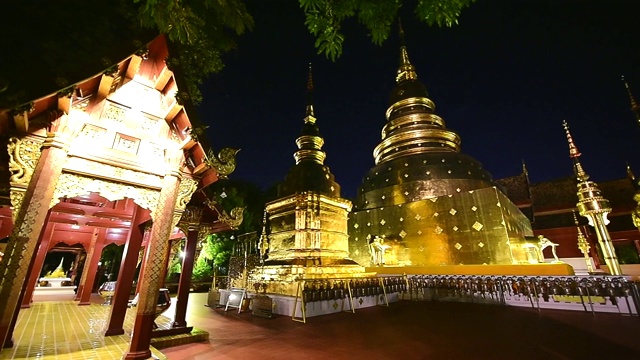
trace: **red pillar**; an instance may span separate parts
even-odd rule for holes
[[[185,320],[189,294],[194,262],[196,248],[198,240],[198,230],[190,228],[188,232],[184,255],[179,282],[178,292],[174,320],[172,327],[176,328],[181,327],[186,327],[186,320]]]
[[[98,228],[94,230],[92,241],[93,248],[87,249],[89,253],[86,260],[82,276],[76,294],[76,299],[79,299],[79,306],[91,304],[91,296],[96,276],[95,275],[98,269],[98,264],[100,260],[106,237],[106,228]]]
[[[161,280],[166,253],[173,227],[173,214],[178,195],[179,178],[180,173],[177,167],[164,177],[162,188],[153,220],[153,224],[146,251],[145,270],[141,279],[142,287],[140,292],[133,332],[129,349],[123,358],[124,360],[147,359],[151,356],[150,347],[151,338]],[[176,156],[173,160],[182,159]],[[176,152],[173,156],[178,155]]]
[[[20,309],[17,307],[9,324],[6,337],[4,343],[2,344],[2,348],[8,348],[13,347],[13,341],[12,337],[15,327],[19,313]],[[18,299],[18,303],[22,303],[25,297],[26,292],[28,284],[28,282],[24,282],[20,293]],[[27,276],[28,277],[30,276],[30,272],[34,272],[35,257],[32,257],[30,262],[29,269]],[[41,245],[44,235],[42,231],[38,240],[38,244],[40,245],[36,245],[36,249]],[[49,211],[44,221],[45,227],[49,222],[51,212]],[[47,247],[45,247],[45,252],[46,254]]]
[[[37,282],[40,276],[40,273],[45,259],[48,252],[51,238],[54,228],[54,223],[48,223],[48,216],[45,223],[46,229],[41,235],[41,240],[33,263],[30,268],[28,280],[24,289],[24,295],[21,301],[21,308],[29,308],[32,300],[34,290]]]
[[[6,339],[11,337],[11,324],[22,302],[23,289],[28,277],[28,271],[36,254],[39,239],[47,217],[57,182],[62,172],[62,166],[67,156],[66,149],[68,137],[64,134],[50,133],[44,143],[42,152],[26,191],[20,208],[17,213],[12,232],[6,247],[5,255],[0,262],[0,316],[0,343],[4,344]]]
[[[124,257],[120,264],[120,268],[112,303],[109,323],[106,331],[105,336],[119,335],[124,333],[123,324],[134,279],[137,262],[142,241],[144,234],[144,230],[140,223],[141,222],[143,213],[138,205],[135,205],[131,227],[124,251]]]

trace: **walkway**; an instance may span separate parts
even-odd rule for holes
[[[210,333],[210,342],[184,345],[160,350],[170,360],[239,359],[365,359],[369,360],[388,359],[640,359],[640,318],[612,314],[572,312],[548,310],[540,312],[536,310],[501,306],[459,303],[404,301],[387,307],[378,307],[359,310],[355,313],[345,313],[309,318],[306,324],[292,321],[289,317],[280,316],[273,319],[255,317],[249,313],[225,312],[222,308],[213,309],[205,306],[207,294],[191,294],[187,318],[188,324]],[[63,302],[37,302],[29,309],[21,311],[14,338],[18,344],[13,348],[4,350],[0,359],[119,359],[128,348],[128,335],[130,325],[125,324],[126,335],[104,338],[101,331],[110,307],[97,305],[82,307]],[[170,309],[164,314],[172,314]]]
[[[13,338],[14,342],[14,348],[3,349],[0,359],[78,360],[83,359],[105,360],[109,359],[120,360],[123,354],[128,351],[131,332],[135,316],[135,309],[128,309],[123,327],[125,331],[124,335],[105,337],[103,334],[106,327],[111,307],[100,305],[104,300],[97,295],[92,295],[91,305],[78,307],[77,302],[73,301],[74,294],[50,295],[34,296],[34,301],[29,309],[24,309],[20,311]],[[170,319],[162,317],[157,323],[162,327],[169,327]],[[163,360],[165,356],[153,348],[153,355]]]
[[[640,359],[640,318],[613,314],[573,312],[552,310],[540,311],[531,309],[466,303],[405,301],[386,307],[378,307],[359,310],[355,313],[345,313],[309,318],[306,324],[292,321],[289,317],[280,316],[274,319],[259,318],[250,314],[205,307],[206,294],[192,294],[187,322],[210,333],[210,342],[179,346],[161,350],[169,360],[239,359],[323,359],[348,360],[365,359],[369,360],[386,359],[519,359]]]

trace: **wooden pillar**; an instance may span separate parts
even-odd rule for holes
[[[42,153],[23,199],[22,205],[16,217],[15,225],[8,242],[5,255],[0,263],[0,294],[0,343],[4,343],[9,334],[9,328],[15,312],[19,307],[21,291],[27,278],[28,269],[37,248],[38,239],[49,210],[57,182],[67,157],[68,135],[60,133],[49,133],[43,147]]]
[[[126,242],[123,255],[123,259],[120,264],[120,269],[112,302],[109,323],[104,336],[120,335],[124,333],[123,325],[133,283],[139,252],[144,234],[143,225],[140,223],[143,212],[137,204],[133,214],[132,225]]]
[[[190,227],[188,231],[181,271],[178,290],[177,299],[175,310],[174,322],[172,324],[173,328],[187,327],[185,318],[189,295],[196,248],[199,238],[199,232],[197,227]]]
[[[145,266],[141,283],[142,288],[139,294],[139,298],[134,326],[129,350],[122,359],[147,359],[151,356],[150,347],[151,336],[160,286],[162,282],[163,267],[169,244],[169,239],[173,229],[173,214],[178,194],[179,178],[180,174],[177,167],[164,177],[162,189],[158,201],[157,207],[154,213],[151,234],[147,245]]]
[[[98,269],[98,264],[100,260],[106,237],[106,228],[95,228],[94,230],[83,270],[76,294],[76,300],[79,300],[78,306],[89,305],[91,304],[91,296],[96,276],[95,275]]]
[[[54,228],[54,224],[48,222],[48,216],[45,225],[46,229],[42,234],[39,246],[37,248],[37,252],[33,264],[30,268],[28,280],[24,291],[24,295],[21,304],[21,308],[29,308],[32,301],[33,293],[37,282],[40,277],[40,273],[50,245],[50,241]]]

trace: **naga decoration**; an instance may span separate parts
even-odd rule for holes
[[[13,184],[28,185],[36,166],[38,160],[41,154],[40,149],[42,143],[27,139],[20,139],[16,137],[11,137],[8,142],[7,146],[9,155],[9,169],[12,174],[9,181]]]
[[[226,179],[236,168],[236,155],[241,149],[223,148],[216,157],[212,149],[209,150],[206,157],[205,156],[204,162],[210,167],[215,169],[218,173],[218,177],[222,179]]]
[[[13,208],[12,215],[14,222],[22,204],[25,194],[26,189],[31,179],[38,161],[41,155],[40,147],[41,143],[37,141],[29,139],[20,139],[16,137],[11,137],[8,142],[7,147],[9,158],[9,171],[11,172],[10,181],[10,201]]]
[[[228,225],[233,229],[237,229],[242,223],[243,219],[243,214],[245,207],[239,207],[233,208],[228,214],[224,209],[220,210],[218,209],[216,200],[207,199],[204,203],[210,209],[218,213],[220,221]]]

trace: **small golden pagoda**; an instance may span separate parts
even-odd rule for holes
[[[418,79],[414,66],[410,62],[406,46],[402,44],[400,54],[400,64],[386,115],[387,121],[382,130],[382,139],[373,152],[375,165],[364,178],[349,219],[350,255],[357,262],[379,272],[389,271],[392,266],[402,267],[397,271],[411,273],[454,273],[519,274],[524,269],[513,266],[538,264],[544,261],[529,220],[507,197],[478,161],[460,151],[461,140],[457,133],[446,128],[444,120],[434,113],[436,105],[429,98],[426,88]],[[559,264],[560,273],[573,273],[569,266]],[[537,270],[526,270],[532,274]]]
[[[266,258],[262,266],[254,269],[249,276],[247,288],[253,288],[256,282],[267,283],[267,293],[296,296],[297,284],[296,280],[352,277],[365,276],[364,268],[349,258],[349,250],[347,228],[348,215],[353,203],[340,197],[340,186],[324,162],[326,154],[322,149],[324,142],[317,125],[312,100],[313,83],[310,65],[307,86],[307,102],[303,128],[301,134],[296,140],[298,150],[294,153],[295,163],[278,189],[278,199],[266,204],[265,211],[265,225],[261,239],[261,249]]]

